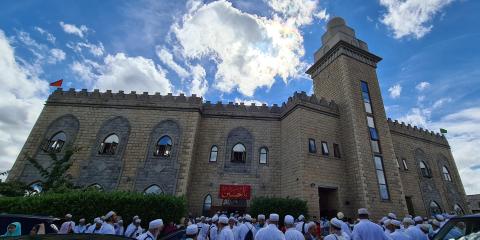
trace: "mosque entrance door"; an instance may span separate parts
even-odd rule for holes
[[[337,188],[331,188],[319,187],[318,189],[319,201],[320,217],[326,217],[329,219],[335,217],[338,210],[338,197]]]

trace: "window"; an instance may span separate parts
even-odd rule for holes
[[[373,117],[369,116],[367,116],[367,123],[368,127],[373,128],[375,128],[375,125]]]
[[[406,159],[402,159],[403,167],[406,172],[408,169],[408,168],[407,164]]]
[[[326,156],[330,155],[329,154],[329,151],[327,142],[322,141],[321,143],[322,145],[322,154]]]
[[[380,196],[382,200],[387,200],[389,199],[389,195],[388,188],[384,171],[383,162],[383,161],[382,157],[378,156],[374,156],[375,167],[377,176],[378,184],[379,184]]]
[[[380,148],[377,140],[371,140],[372,151],[375,153],[380,153]]]
[[[114,155],[116,151],[117,147],[119,143],[119,139],[117,135],[116,134],[112,134],[107,137],[104,140],[101,144],[99,152],[99,154],[106,155]]]
[[[341,156],[339,145],[335,143],[333,143],[334,155],[334,157],[340,158]]]
[[[218,150],[217,145],[216,147],[215,145],[211,147],[211,149],[209,161],[212,162],[216,162],[217,160]]]
[[[454,210],[456,214],[457,215],[459,216],[464,215],[464,211],[462,207],[460,205],[456,204],[454,206]]]
[[[268,149],[266,147],[262,147],[261,149],[260,147],[259,163],[262,164],[267,164],[268,154]]]
[[[309,152],[312,153],[316,153],[316,147],[315,140],[313,139],[309,139]]]
[[[372,113],[371,101],[369,93],[368,84],[366,82],[362,81],[361,80],[362,96],[364,103],[365,109],[367,113]]]
[[[369,128],[370,136],[371,136],[371,140],[373,140],[378,141],[379,139],[377,131],[375,128]]]
[[[99,191],[103,191],[103,187],[99,184],[95,183],[96,184],[93,184],[87,187],[87,189],[93,189]]]
[[[419,163],[420,167],[421,173],[423,177],[429,178],[433,177],[431,175],[431,171],[427,166],[424,161],[422,161]]]
[[[399,170],[400,168],[399,160],[397,157],[396,160],[396,165],[398,168]]]
[[[155,185],[152,185],[145,189],[144,192],[146,194],[162,194],[163,192],[161,188],[157,185],[153,184]]]
[[[27,191],[31,194],[28,195],[34,195],[42,192],[43,188],[42,183],[40,181],[32,183],[29,187],[31,188],[31,191]]]
[[[64,132],[58,132],[49,139],[50,140],[45,141],[45,142],[42,148],[45,152],[52,153],[59,153],[64,145],[66,141],[66,136]]]
[[[210,215],[209,211],[210,211],[212,204],[212,198],[210,194],[207,194],[204,199],[203,206],[203,211],[202,211],[204,216],[206,216]]]
[[[231,162],[244,163],[246,162],[246,149],[244,145],[240,143],[237,143],[232,149]]]
[[[154,156],[167,157],[168,157],[171,155],[172,145],[172,139],[168,136],[162,136],[158,141],[156,145],[156,150],[155,148]]]
[[[431,201],[430,204],[430,214],[432,215],[441,214],[442,212],[442,211],[439,205],[435,201]]]
[[[445,167],[447,166],[443,166],[442,170],[445,181],[453,182],[452,181],[451,176],[447,168]]]

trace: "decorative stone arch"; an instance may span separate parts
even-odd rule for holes
[[[442,207],[441,206],[437,201],[433,200],[432,199],[429,203],[429,212],[430,216],[436,216],[434,215],[439,214],[443,213]]]
[[[38,180],[32,182],[31,183],[27,185],[34,190],[29,194],[31,195],[41,193],[43,190],[43,185],[42,181]]]
[[[59,117],[54,120],[49,124],[44,133],[42,138],[39,142],[39,144],[33,157],[38,161],[38,163],[44,167],[48,167],[50,165],[51,161],[50,153],[43,150],[43,148],[52,137],[61,131],[65,134],[66,140],[62,147],[60,151],[56,153],[59,158],[65,154],[65,150],[73,145],[75,141],[80,125],[79,121],[74,115],[70,114],[66,114]],[[24,168],[20,178],[19,181],[26,182],[33,182],[34,180],[43,179],[36,168],[35,168],[27,161]]]
[[[213,204],[213,199],[210,193],[209,193],[203,198],[202,209],[202,214],[203,216],[207,216],[210,215],[210,211]]]
[[[441,202],[442,197],[435,184],[434,178],[437,177],[433,172],[433,168],[436,166],[431,163],[431,160],[427,158],[427,156],[423,150],[419,148],[414,150],[414,157],[418,174],[419,183],[422,196],[424,203],[425,208],[430,212],[430,205],[432,201],[436,203],[441,207]],[[432,173],[431,177],[423,177],[420,168],[420,162],[425,163]]]
[[[457,216],[458,215],[461,216],[465,214],[465,211],[461,205],[457,203],[455,205],[454,203],[453,210]]]
[[[254,151],[253,147],[254,145],[254,138],[250,131],[242,127],[238,127],[231,130],[226,137],[225,157],[224,166],[224,170],[230,172],[244,172],[246,173],[251,171],[253,159],[254,159],[254,155],[258,151]],[[233,148],[236,144],[241,143],[246,149],[245,154],[246,152],[245,163],[233,162],[231,161]]]
[[[127,145],[131,127],[129,121],[125,117],[117,116],[104,121],[97,134],[95,142],[91,149],[90,158],[86,163],[87,165],[82,166],[81,173],[78,182],[79,185],[88,186],[96,183],[102,186],[107,191],[116,189],[119,181],[123,166],[123,156]],[[119,138],[119,142],[117,146],[114,154],[104,154],[100,151],[102,142],[109,136],[115,134]]]
[[[141,163],[137,171],[137,175],[135,181],[135,191],[142,191],[152,184],[152,182],[157,184],[165,194],[175,194],[177,181],[176,181],[180,166],[178,160],[180,151],[182,130],[180,125],[176,120],[168,119],[162,121],[155,126],[153,128],[150,134],[145,161]],[[172,144],[169,156],[158,156],[155,154],[157,143],[161,138],[167,136],[171,138]]]
[[[451,206],[453,211],[456,209],[452,208],[458,203],[462,203],[462,205],[466,205],[464,200],[463,195],[459,189],[459,181],[456,180],[460,178],[456,174],[455,167],[447,157],[441,153],[438,153],[436,156],[437,169],[441,174],[441,181],[447,194],[444,195],[448,203],[446,206]],[[446,167],[451,177],[452,181],[446,181],[443,172],[443,167]],[[449,209],[445,209],[446,212]]]

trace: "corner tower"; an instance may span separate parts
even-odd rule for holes
[[[392,211],[402,216],[407,213],[407,209],[397,163],[376,72],[376,67],[381,58],[369,52],[367,44],[357,38],[353,29],[347,26],[343,18],[335,17],[328,23],[326,32],[322,37],[322,47],[316,51],[314,58],[316,62],[306,71],[313,79],[315,95],[325,97],[333,100],[338,104],[340,111],[341,131],[343,150],[347,162],[346,173],[350,196],[347,196],[350,208],[345,210],[355,214],[356,209],[362,207],[368,207],[373,217],[378,217],[387,212]]]

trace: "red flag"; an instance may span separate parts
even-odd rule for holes
[[[59,79],[61,80],[58,80],[54,82],[50,83],[50,86],[57,87],[61,87],[62,83],[63,83],[63,79]]]

